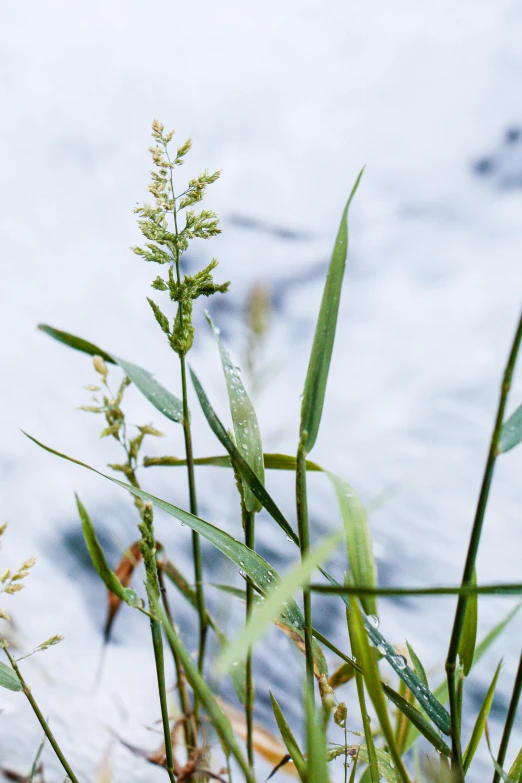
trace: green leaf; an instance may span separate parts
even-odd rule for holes
[[[499,453],[504,453],[516,447],[522,440],[522,406],[521,404],[507,420],[502,427],[498,448]]]
[[[307,779],[307,767],[306,762],[301,751],[276,699],[271,691],[269,691],[275,718],[285,746],[295,766],[297,772],[301,780],[306,783]]]
[[[473,729],[468,745],[464,754],[463,763],[464,772],[467,772],[481,740],[492,704],[498,678],[502,664],[502,660],[498,666],[483,703]]]
[[[361,586],[375,587],[377,582],[371,534],[365,509],[361,501],[351,486],[345,481],[332,473],[325,471],[332,484],[336,493],[344,526],[349,561],[354,583]],[[373,615],[377,614],[376,600],[375,596],[365,596],[361,600],[364,609],[367,614]]]
[[[225,448],[236,465],[244,481],[261,504],[279,525],[285,533],[294,543],[298,543],[298,538],[286,519],[264,487],[233,441],[212,407],[205,392],[193,370],[191,369],[191,375],[194,387],[204,414],[213,432]]]
[[[109,567],[97,538],[94,528],[85,508],[76,494],[76,500],[86,544],[93,564],[97,572],[108,590],[130,606],[137,607],[142,607],[142,602],[133,589],[124,587],[116,575]]]
[[[438,752],[448,757],[451,757],[451,751],[447,744],[442,740],[439,734],[417,709],[399,694],[384,683],[382,687],[385,693],[388,697],[401,711],[407,718],[424,736]]]
[[[28,434],[24,433],[34,443],[50,453],[87,469],[99,475],[161,509],[207,539],[220,551],[233,562],[249,577],[259,591],[265,595],[282,580],[273,567],[257,554],[225,532],[198,517],[144,491],[103,473],[82,462],[46,446]],[[286,609],[287,623],[278,623],[279,627],[301,648],[304,643],[304,618],[296,602],[290,599]],[[326,663],[320,646],[314,641],[314,662],[317,676],[328,675]]]
[[[509,771],[508,776],[516,783],[522,783],[522,747],[518,753]]]
[[[458,652],[459,658],[462,664],[464,674],[467,678],[472,665],[476,641],[478,617],[478,595],[472,595],[467,598],[466,607],[462,632],[459,643]],[[477,582],[476,575],[476,571],[474,571],[471,584],[476,587]]]
[[[13,669],[2,662],[0,662],[0,687],[2,687],[12,691],[18,691],[22,690],[22,685],[16,673]]]
[[[280,470],[295,471],[296,467],[296,457],[288,455],[275,453],[264,453],[263,457],[265,469],[273,469]],[[197,458],[193,461],[195,465],[231,468],[232,462],[230,456],[211,456],[209,457]],[[186,460],[175,457],[167,456],[168,457],[144,458],[144,467],[159,466],[186,466]],[[306,460],[306,465],[307,471],[318,472],[323,472],[323,468],[310,460]]]
[[[324,709],[316,709],[313,692],[308,688],[305,695],[307,703],[306,707],[307,721],[307,754],[308,758],[307,771],[307,778],[308,782],[317,781],[328,783],[329,779],[327,765],[328,760],[327,755],[326,718]]]
[[[163,572],[170,580],[182,595],[191,605],[197,611],[198,609],[196,593],[182,574],[172,561],[165,559],[161,559],[161,567]],[[235,662],[237,665],[231,666],[230,675],[236,693],[243,706],[246,702],[246,665],[244,660]],[[211,614],[206,609],[206,624],[212,628],[218,640],[220,647],[222,650],[229,644],[226,636],[221,630]]]
[[[329,268],[324,290],[317,324],[305,383],[301,409],[300,435],[307,431],[307,436],[304,448],[306,453],[310,452],[317,438],[324,402],[327,381],[333,348],[343,279],[348,250],[348,210],[359,184],[363,171],[361,171],[355,183],[343,213]]]
[[[407,640],[406,641],[407,648],[411,659],[413,664],[414,670],[418,677],[425,686],[429,689],[429,685],[426,673],[424,667],[422,663],[411,646]]]
[[[409,777],[397,747],[385,700],[377,663],[371,651],[362,614],[355,598],[350,598],[349,630],[353,653],[362,667],[365,685],[375,710],[387,745],[399,777],[406,783],[410,783]]]
[[[149,371],[105,351],[94,344],[66,332],[41,324],[38,328],[56,340],[74,349],[93,356],[101,356],[106,362],[119,365],[125,373],[141,392],[152,404],[155,408],[172,421],[179,423],[183,422],[183,409],[182,402],[159,383]]]
[[[215,326],[209,314],[205,310],[205,315],[217,341],[226,382],[232,419],[235,433],[236,444],[244,453],[244,458],[258,478],[260,483],[264,485],[264,464],[261,437],[258,421],[253,405],[244,387],[241,377],[239,368],[234,366],[228,353],[221,342],[219,331]],[[248,484],[244,482],[245,493],[244,498],[246,507],[249,512],[260,512],[262,505],[249,488]]]
[[[364,627],[371,641],[383,655],[394,670],[412,692],[429,717],[443,733],[449,736],[450,732],[450,717],[447,711],[403,659],[387,641],[376,626],[363,616]],[[329,574],[321,569],[323,574],[332,585],[340,587],[339,583]],[[340,597],[349,609],[351,605],[349,598],[341,593]]]
[[[229,718],[223,713],[209,687],[199,673],[189,653],[183,645],[171,623],[155,597],[152,600],[154,612],[159,619],[172,646],[176,651],[182,664],[185,675],[194,692],[204,706],[212,724],[224,745],[234,757],[242,770],[248,783],[255,783],[255,779],[246,760],[243,755],[236,740]]]
[[[229,670],[233,662],[243,657],[254,644],[266,631],[276,618],[282,617],[283,621],[287,622],[288,606],[290,601],[299,588],[309,580],[310,575],[319,563],[323,562],[342,538],[342,533],[337,533],[324,540],[307,554],[303,561],[292,567],[288,573],[272,588],[263,602],[258,604],[247,624],[236,638],[220,657],[217,663],[217,669],[221,672]]]

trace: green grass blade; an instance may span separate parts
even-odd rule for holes
[[[327,762],[327,748],[326,725],[325,713],[323,709],[316,709],[313,691],[307,690],[305,696],[307,702],[306,706],[307,724],[307,754],[308,758],[307,771],[307,779],[308,783],[319,781],[326,783],[329,781]]]
[[[270,695],[273,712],[282,738],[286,748],[295,766],[297,772],[301,780],[306,783],[307,779],[307,767],[306,762],[296,740],[272,691],[270,691]]]
[[[522,747],[518,753],[509,771],[508,776],[516,783],[522,783]]]
[[[407,648],[413,665],[414,670],[418,677],[425,686],[429,689],[428,679],[424,667],[422,663],[413,649],[407,640],[406,641]]]
[[[504,423],[502,427],[498,448],[500,453],[504,453],[516,447],[522,440],[522,405],[520,405],[508,419]]]
[[[418,710],[398,693],[384,683],[382,687],[386,695],[407,718],[424,736],[436,750],[449,758],[451,755],[451,750],[447,744],[443,741],[438,732],[424,717]]]
[[[239,747],[229,719],[220,708],[212,692],[199,672],[190,655],[176,633],[175,629],[159,604],[157,599],[153,597],[152,602],[154,613],[159,619],[172,646],[176,651],[182,664],[185,675],[194,692],[204,707],[212,723],[222,742],[234,757],[243,772],[248,783],[255,783],[255,778]]]
[[[393,730],[389,716],[379,673],[378,667],[368,641],[368,637],[361,612],[356,599],[350,598],[350,612],[347,616],[353,653],[362,666],[365,685],[377,715],[388,749],[400,778],[405,783],[410,783],[409,777],[397,747]]]
[[[344,480],[332,473],[325,471],[335,490],[339,505],[343,522],[348,552],[348,558],[354,583],[360,586],[375,587],[377,582],[371,534],[365,509],[361,501],[351,486]],[[366,614],[377,615],[376,597],[372,596],[366,596],[360,599]]]
[[[280,510],[241,453],[228,433],[212,407],[205,392],[193,370],[191,369],[191,375],[194,387],[204,414],[213,432],[228,452],[236,465],[244,481],[261,504],[294,543],[298,543],[298,537]]]
[[[124,372],[155,408],[172,421],[179,423],[183,422],[183,409],[182,402],[159,383],[150,372],[136,365],[107,352],[90,342],[69,333],[41,324],[38,328],[42,331],[56,340],[74,349],[92,356],[101,356],[106,362],[119,365]]]
[[[463,759],[463,764],[464,772],[467,772],[478,747],[484,731],[494,697],[496,687],[502,664],[501,660],[496,670],[492,681],[490,685],[476,721],[468,744],[465,751]]]
[[[0,687],[13,691],[22,691],[22,685],[17,675],[11,667],[0,661]]]
[[[109,567],[107,563],[102,549],[98,541],[93,525],[85,508],[76,494],[76,500],[86,544],[94,567],[100,577],[108,590],[130,606],[141,606],[142,603],[133,589],[124,587],[116,575]]]
[[[348,211],[362,176],[362,170],[356,181],[344,210],[333,252],[325,285],[306,378],[301,409],[300,435],[307,431],[307,438],[304,447],[306,453],[310,452],[317,438],[324,402],[327,381],[333,348],[343,279],[348,250]]]
[[[324,561],[334,548],[341,540],[343,534],[337,533],[324,540],[316,547],[308,553],[306,557],[289,571],[268,594],[265,600],[258,604],[246,626],[220,657],[217,663],[217,670],[221,672],[228,671],[234,661],[242,658],[246,653],[274,622],[274,618],[282,617],[286,622],[288,610],[288,604],[299,588],[309,580],[310,575],[317,566]]]
[[[476,642],[478,617],[478,595],[473,595],[468,598],[461,637],[459,642],[458,651],[459,658],[462,663],[464,675],[467,677],[472,665]],[[476,587],[477,582],[476,575],[476,571],[474,571],[472,585]]]
[[[234,366],[228,353],[225,349],[220,338],[219,334],[208,312],[204,312],[217,341],[226,382],[235,436],[236,444],[244,453],[244,459],[250,466],[260,482],[264,485],[264,464],[261,437],[258,421],[253,405],[244,387],[238,367]],[[244,498],[246,507],[249,512],[259,512],[262,506],[258,499],[253,494],[248,485],[244,482],[245,493]]]
[[[290,471],[296,471],[296,457],[277,453],[264,453],[263,457],[265,469],[270,469]],[[164,457],[144,458],[144,467],[159,466],[186,466],[186,460],[171,456]],[[195,465],[231,468],[232,462],[230,456],[211,456],[209,457],[198,458],[193,461]],[[307,471],[316,472],[323,472],[323,469],[317,464],[310,460],[306,460],[306,465]]]
[[[371,641],[383,655],[394,670],[412,692],[425,711],[428,716],[444,734],[449,735],[450,727],[450,718],[448,712],[408,665],[404,658],[398,654],[381,633],[378,628],[363,615],[364,626]],[[323,574],[332,585],[340,587],[339,583],[329,574],[321,569]],[[349,597],[341,594],[340,596],[347,607],[351,606]]]

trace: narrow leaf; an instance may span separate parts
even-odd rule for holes
[[[130,606],[138,607],[142,605],[141,599],[139,599],[134,590],[125,587],[114,573],[109,567],[97,538],[94,528],[85,508],[76,494],[76,500],[82,526],[83,533],[92,562],[95,568],[108,590]]]
[[[476,641],[478,617],[478,595],[472,595],[467,598],[466,607],[463,626],[458,648],[458,652],[459,658],[462,664],[464,674],[467,678],[472,665]],[[476,572],[474,571],[471,584],[476,587],[477,581],[476,576]]]
[[[498,678],[502,664],[502,660],[497,668],[480,710],[471,735],[468,745],[464,754],[463,763],[464,772],[467,772],[481,740],[489,714],[493,700]]]
[[[522,747],[518,753],[509,771],[508,776],[516,783],[522,783]]]
[[[300,434],[307,432],[305,452],[309,453],[315,443],[319,429],[335,336],[342,285],[348,250],[348,211],[362,176],[362,170],[356,181],[344,210],[333,252],[325,285],[316,329],[304,389],[301,410]]]
[[[384,692],[388,697],[401,711],[414,726],[418,729],[437,751],[448,757],[451,757],[451,751],[447,744],[441,738],[438,732],[424,717],[415,707],[399,694],[384,683],[383,688]]]
[[[236,638],[220,657],[217,664],[217,670],[221,672],[227,671],[234,661],[242,657],[266,631],[276,618],[286,620],[289,602],[300,587],[308,581],[311,574],[318,564],[324,561],[341,539],[342,535],[337,533],[329,537],[308,553],[306,557],[289,571],[267,595],[266,600],[258,604],[247,624]]]
[[[41,324],[38,328],[56,340],[74,349],[93,356],[101,356],[106,362],[119,365],[125,373],[141,392],[152,404],[155,408],[172,421],[180,423],[183,419],[183,409],[182,402],[161,385],[149,371],[105,351],[94,344],[66,332]]]
[[[264,453],[263,457],[265,469],[270,469],[290,471],[296,471],[296,457],[288,455],[275,453]],[[171,456],[163,457],[144,457],[144,467],[159,466],[186,466],[186,460]],[[195,465],[231,468],[232,462],[230,456],[211,456],[209,457],[197,458],[193,461]],[[316,472],[323,472],[323,469],[317,464],[310,460],[306,460],[306,465],[307,471]]]
[[[0,661],[0,687],[13,691],[18,691],[22,690],[22,685],[15,671],[9,666]]]
[[[128,588],[131,582],[135,567],[140,563],[142,558],[139,541],[136,541],[125,551],[115,571],[115,575],[119,580],[124,588]],[[121,606],[121,599],[113,591],[108,591],[107,596],[108,607],[106,624],[104,631],[104,639],[107,644],[115,618]]]
[[[306,783],[307,779],[307,769],[305,760],[296,740],[272,691],[270,691],[270,697],[275,718],[284,743],[289,754],[302,781]]]
[[[253,405],[243,385],[239,368],[234,366],[228,353],[225,349],[220,338],[219,334],[208,312],[204,312],[217,341],[226,382],[236,442],[237,446],[244,451],[244,458],[258,478],[261,484],[264,484],[264,464],[261,437],[258,421]],[[249,512],[259,512],[262,506],[245,482],[245,504]]]
[[[502,426],[498,449],[500,453],[504,453],[516,447],[522,440],[522,405],[520,405]]]
[[[407,640],[406,641],[407,647],[415,672],[423,684],[428,688],[429,686],[427,676],[424,667],[422,663],[413,649]]]
[[[181,661],[185,675],[194,692],[205,707],[212,724],[226,748],[231,752],[243,772],[248,783],[255,783],[255,779],[246,760],[243,755],[236,740],[230,721],[219,706],[212,692],[198,671],[189,653],[179,638],[173,626],[155,598],[153,596],[152,600],[154,612],[159,619],[172,646],[176,651]]]
[[[344,526],[349,561],[354,583],[360,586],[375,587],[377,582],[371,535],[366,512],[361,501],[351,486],[342,479],[330,472],[326,472],[335,490],[339,505]],[[376,615],[377,611],[376,600],[375,596],[366,596],[360,599],[366,614]]]

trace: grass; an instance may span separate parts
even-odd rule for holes
[[[148,616],[157,675],[158,706],[163,732],[163,747],[148,760],[164,768],[169,780],[259,780],[256,756],[271,760],[273,778],[290,769],[305,783],[321,783],[331,778],[368,783],[400,783],[442,781],[465,783],[477,749],[488,739],[487,723],[501,669],[498,665],[478,714],[465,716],[475,725],[464,749],[462,704],[473,666],[506,629],[518,606],[477,644],[477,616],[479,595],[521,595],[522,584],[477,584],[476,561],[497,459],[522,441],[522,405],[506,420],[506,406],[522,337],[521,315],[509,354],[460,585],[415,588],[378,586],[370,530],[365,506],[347,481],[308,459],[320,429],[348,251],[348,212],[362,178],[360,173],[344,209],[327,276],[304,386],[296,456],[264,453],[258,419],[244,383],[221,339],[219,329],[208,319],[222,362],[234,431],[223,425],[196,373],[186,362],[194,340],[192,313],[197,298],[225,294],[229,284],[214,282],[215,260],[194,275],[184,274],[184,255],[194,239],[209,239],[219,233],[218,217],[208,209],[193,210],[219,175],[206,172],[179,187],[178,171],[190,149],[190,140],[171,154],[172,134],[155,120],[151,150],[154,166],[149,190],[155,203],[136,209],[145,243],[133,252],[161,268],[151,287],[167,297],[167,306],[148,300],[159,328],[177,358],[179,396],[160,384],[150,372],[84,339],[47,325],[39,327],[49,336],[92,357],[98,381],[89,388],[94,397],[83,409],[103,418],[102,436],[117,440],[123,461],[109,464],[110,475],[28,437],[54,455],[96,472],[132,495],[136,509],[137,531],[129,530],[129,547],[118,567],[110,568],[84,504],[77,500],[81,526],[92,561],[111,598],[106,637],[123,605]],[[378,597],[447,595],[456,597],[455,617],[445,665],[447,679],[431,690],[423,665],[411,645],[396,649],[379,631]],[[306,661],[302,708],[307,746],[301,748],[284,714],[284,693],[269,692],[280,740],[254,722],[255,690],[252,661],[265,633],[275,622]],[[245,604],[244,624],[230,643],[207,608],[204,591],[205,567],[200,545],[201,536],[239,568],[247,583],[244,591],[227,584],[218,587]],[[198,516],[198,495],[206,498],[207,488],[195,483],[198,464],[233,470],[238,494],[238,535],[234,537]],[[185,457],[142,457],[144,439],[163,435],[151,425],[130,425],[125,414],[125,389],[132,383],[171,427],[183,427]],[[340,512],[340,530],[311,549],[307,472],[324,472],[335,492]],[[154,508],[192,528],[193,583],[181,573],[172,556],[155,538]],[[294,564],[283,576],[256,552],[255,519],[262,508],[296,548]],[[20,670],[21,659],[3,640],[7,663],[0,665],[0,686],[25,695],[70,781],[78,780]],[[333,595],[344,604],[350,647],[342,650],[313,627],[311,593]],[[522,783],[522,751],[505,767],[522,687],[522,662],[517,674],[499,749],[491,764],[492,782]],[[150,494],[141,486],[150,468],[179,467],[186,470],[190,508],[184,509]],[[243,711],[242,719],[213,690],[206,645],[209,632],[215,634],[220,651],[216,670],[230,676]],[[225,453],[194,458],[189,406],[197,403]],[[268,470],[295,472],[296,521],[285,516],[269,492]],[[182,600],[193,608],[199,628],[199,644],[195,663],[171,617]],[[171,717],[164,657],[173,655],[179,718]],[[341,546],[346,552],[346,572],[337,579],[322,568],[329,553]],[[6,571],[0,578],[3,592],[17,592],[33,562],[16,572]],[[130,584],[141,561],[145,572],[145,596]],[[110,386],[109,367],[119,367],[125,374],[116,391]],[[210,752],[213,739],[219,739],[227,770]],[[432,749],[431,761],[419,763],[419,743]],[[337,670],[329,673],[324,650],[338,659]],[[345,732],[342,745],[332,743],[333,726]],[[398,679],[391,683],[387,663]],[[356,733],[357,741],[349,742],[348,731]],[[54,637],[36,651],[57,642]]]

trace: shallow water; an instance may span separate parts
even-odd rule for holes
[[[64,644],[27,662],[26,672],[75,766],[90,781],[109,749],[115,780],[151,781],[163,775],[122,748],[106,727],[137,745],[153,747],[159,740],[146,729],[158,718],[147,627],[130,613],[120,616],[105,663],[103,688],[94,691],[93,676],[100,654],[104,596],[87,563],[78,530],[73,491],[78,491],[101,531],[113,559],[133,539],[135,520],[130,500],[100,479],[40,452],[19,434],[20,426],[55,447],[100,467],[117,456],[111,445],[98,439],[98,422],[74,409],[87,401],[81,385],[94,382],[89,361],[44,338],[34,327],[40,320],[65,328],[154,371],[165,385],[178,392],[177,367],[158,335],[144,297],[154,272],[126,249],[138,240],[132,208],[144,196],[149,166],[146,150],[151,117],[177,125],[181,141],[192,132],[195,149],[182,175],[219,167],[225,171],[207,200],[223,217],[221,238],[195,248],[190,261],[201,265],[214,254],[220,259],[219,278],[234,281],[230,296],[217,302],[212,312],[232,353],[240,360],[244,303],[254,282],[269,287],[274,312],[264,354],[269,377],[255,399],[267,451],[295,452],[299,401],[325,270],[343,203],[361,164],[368,164],[351,216],[351,245],[326,408],[313,459],[346,477],[368,502],[391,486],[397,488],[372,517],[380,580],[388,584],[454,583],[459,579],[486,452],[502,369],[520,306],[521,268],[522,145],[503,139],[519,118],[521,10],[516,2],[439,4],[428,10],[408,0],[365,8],[343,3],[269,3],[255,11],[239,3],[200,4],[196,26],[191,9],[160,2],[154,13],[138,3],[92,3],[81,12],[61,2],[3,7],[2,81],[4,176],[2,195],[3,290],[0,395],[2,514],[11,522],[1,564],[38,554],[39,562],[25,592],[9,603],[24,649],[58,632],[67,636]],[[508,454],[499,464],[478,563],[479,581],[518,579],[521,544],[521,451]],[[380,602],[381,628],[394,643],[407,637],[429,668],[443,662],[454,604],[451,598]],[[259,717],[271,721],[266,699],[268,683],[274,684],[290,716],[299,716],[299,659],[276,631],[258,661]],[[0,764],[23,769],[30,764],[41,733],[17,694],[0,696]],[[503,717],[519,652],[522,620],[518,619],[476,672],[470,701],[475,707],[500,656],[505,656],[495,713]],[[198,482],[208,488],[202,501],[201,515],[240,535],[233,482],[219,470],[199,469]],[[192,361],[222,415],[227,415],[226,396],[216,349],[202,321]],[[323,477],[310,477],[311,512],[316,537],[339,524],[335,504]],[[262,514],[257,525],[260,550],[281,570],[295,554],[282,533]],[[155,453],[182,454],[181,432],[149,410],[132,389],[128,396],[133,420],[153,421],[168,434]],[[186,501],[183,474],[164,469],[144,474],[145,487],[182,505]],[[158,516],[158,533],[188,575],[190,531]],[[346,643],[341,609],[331,600],[326,611],[316,612],[322,629]],[[207,581],[242,581],[231,567],[205,547]],[[269,488],[292,519],[292,475],[269,475]],[[483,599],[479,618],[481,635],[513,604],[503,599]],[[194,410],[197,455],[220,452],[200,415]],[[179,604],[175,613],[189,646],[196,645],[194,616]],[[208,588],[216,612],[242,612],[226,602]],[[63,779],[50,753],[45,757],[49,783]],[[487,759],[483,753],[470,780],[482,780]],[[517,373],[511,407],[522,398],[522,375]],[[167,29],[173,44],[161,46]],[[344,569],[341,555],[331,568]]]

